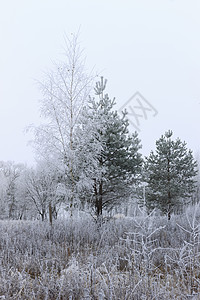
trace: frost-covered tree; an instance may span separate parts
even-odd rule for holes
[[[45,162],[39,162],[36,169],[31,169],[27,171],[26,178],[25,183],[26,181],[26,189],[27,199],[32,205],[37,214],[41,217],[42,221],[43,221],[49,216],[50,223],[52,223],[52,217],[57,217],[57,213],[63,199],[62,195],[58,190],[59,188],[57,175],[51,170]]]
[[[200,154],[198,153],[196,153],[195,158],[197,162],[197,166],[198,172],[195,178],[197,183],[197,186],[192,196],[192,199],[191,204],[194,205],[200,202]]]
[[[150,209],[156,207],[160,209],[163,213],[167,213],[169,220],[172,212],[181,202],[183,205],[183,199],[187,199],[191,196],[195,189],[195,180],[194,178],[197,173],[197,164],[192,155],[192,151],[187,149],[185,142],[182,142],[178,137],[175,141],[171,139],[173,132],[169,130],[156,141],[156,149],[155,154],[152,150],[145,163],[145,181],[149,184],[146,188],[146,204]]]
[[[94,195],[95,206],[97,215],[102,214],[102,208],[121,201],[121,197],[127,197],[131,191],[130,187],[136,181],[141,164],[141,156],[138,152],[140,145],[136,132],[133,136],[128,136],[128,122],[124,115],[121,119],[117,113],[111,110],[115,102],[110,100],[106,94],[104,97],[105,83],[102,81],[96,85],[96,95],[99,96],[99,102],[88,101],[93,79],[91,75],[87,75],[81,50],[78,43],[77,36],[72,35],[72,39],[67,40],[66,45],[66,60],[58,65],[56,65],[56,69],[48,74],[45,82],[40,84],[43,95],[41,110],[42,116],[46,118],[46,123],[38,127],[34,128],[35,136],[35,145],[38,151],[52,166],[59,176],[62,185],[66,203],[70,204],[71,210],[71,214],[75,203],[79,202],[80,199],[85,202],[89,198],[89,202]]]
[[[100,81],[96,83],[95,93],[99,100],[91,99],[90,115],[90,119],[96,129],[96,140],[99,144],[97,159],[97,164],[96,175],[94,172],[93,180],[92,203],[94,204],[95,210],[97,215],[101,215],[103,208],[110,208],[117,204],[121,204],[126,201],[126,200],[133,191],[133,186],[139,179],[141,173],[142,159],[141,154],[138,152],[141,147],[136,131],[133,135],[129,135],[128,126],[128,121],[125,114],[121,117],[118,112],[113,110],[115,99],[111,100],[105,92],[107,82],[102,76]]]
[[[64,60],[58,64],[55,65],[55,69],[48,73],[45,80],[40,85],[43,96],[41,103],[41,115],[45,118],[46,122],[42,125],[34,128],[35,140],[34,145],[41,156],[50,162],[60,175],[63,181],[65,188],[65,197],[66,202],[70,203],[71,209],[77,197],[77,185],[81,186],[87,182],[84,177],[79,175],[81,170],[84,171],[80,162],[79,157],[85,153],[82,143],[86,144],[87,140],[83,140],[83,135],[86,139],[86,134],[79,134],[82,125],[80,120],[83,108],[87,101],[89,93],[91,89],[93,78],[91,74],[88,75],[85,69],[85,59],[79,44],[78,35],[72,35],[70,39],[66,38]],[[80,155],[81,149],[84,153]],[[84,181],[80,182],[82,178]]]
[[[22,196],[22,185],[23,175],[26,168],[26,166],[22,164],[17,164],[11,161],[5,162],[1,161],[0,164],[0,177],[1,181],[0,190],[0,201],[2,218],[17,219],[21,219],[23,216],[25,212],[26,208],[26,204],[25,197]]]

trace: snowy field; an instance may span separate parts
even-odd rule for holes
[[[100,226],[89,216],[56,220],[52,227],[46,222],[34,221],[0,221],[0,299],[78,299],[114,299],[182,299],[200,299],[200,267],[199,252],[200,248],[199,233],[200,216],[199,207],[190,207],[184,215],[172,216],[171,220],[167,222],[167,217],[147,216],[142,211],[140,216],[126,218],[122,215],[118,218],[108,220]]]

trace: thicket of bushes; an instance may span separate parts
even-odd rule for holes
[[[32,221],[0,221],[0,299],[80,299],[139,299],[200,299],[200,265],[199,252],[200,248],[199,233],[200,216],[199,207],[196,206],[187,210],[186,214],[179,216],[173,216],[169,222],[166,217],[160,217],[153,215],[147,216],[143,210],[140,215],[132,218],[121,218],[117,220],[112,219],[100,225],[89,217],[70,218],[56,221],[52,227],[46,222]]]

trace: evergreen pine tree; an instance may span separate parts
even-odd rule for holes
[[[141,173],[142,161],[141,155],[138,151],[141,147],[137,132],[129,136],[128,125],[125,112],[122,118],[116,111],[112,110],[115,103],[115,99],[111,100],[108,95],[104,93],[107,81],[105,81],[102,76],[100,81],[96,83],[95,93],[99,98],[99,100],[92,99],[91,102],[90,116],[91,120],[95,124],[97,131],[96,138],[101,146],[101,150],[97,156],[98,164],[95,176],[93,179],[94,183],[93,188],[93,204],[94,204],[97,216],[101,215],[103,208],[112,208],[114,205],[119,204],[126,200],[133,190],[133,184],[138,182]]]
[[[183,199],[187,199],[191,196],[195,189],[195,182],[194,177],[197,173],[197,164],[192,155],[192,151],[187,149],[185,142],[181,142],[179,138],[174,141],[171,138],[173,133],[169,129],[156,143],[156,153],[151,152],[145,163],[145,180],[148,184],[146,191],[146,205],[151,209],[155,207],[159,208],[163,213],[167,213],[169,220],[171,216],[171,212],[180,204]]]

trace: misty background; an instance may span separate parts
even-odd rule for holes
[[[0,16],[0,36],[1,40],[0,71],[0,160],[6,161],[25,162],[31,165],[34,161],[34,151],[26,144],[32,137],[24,132],[26,127],[31,123],[40,124],[39,101],[41,95],[35,80],[43,80],[44,72],[53,68],[53,61],[63,59],[64,34],[69,35],[76,32],[80,29],[80,41],[87,59],[86,64],[88,71],[93,68],[101,75],[108,79],[108,90],[110,97],[116,97],[116,109],[120,109],[137,91],[159,112],[154,117],[149,113],[146,120],[140,118],[140,130],[139,135],[143,146],[142,153],[147,156],[150,150],[155,148],[155,142],[168,128],[174,131],[174,137],[179,137],[187,142],[188,147],[196,153],[200,150],[199,124],[200,96],[199,80],[200,76],[200,39],[199,35],[200,23],[199,15],[200,11],[200,2],[196,0],[157,0],[111,1],[100,0],[95,1],[37,0],[31,1],[19,0],[10,0],[1,3]],[[130,132],[135,129],[130,124]],[[134,122],[133,117],[129,116],[130,121]]]

